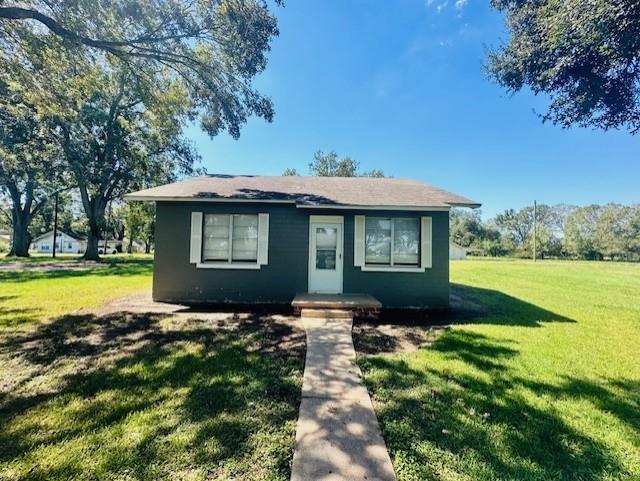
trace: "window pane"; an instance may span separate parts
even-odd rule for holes
[[[365,227],[365,264],[390,264],[391,242],[391,219],[366,218]]]
[[[316,237],[315,241],[316,245],[316,269],[323,270],[336,270],[336,264],[337,234],[337,228],[325,227],[316,227]]]
[[[333,228],[317,227],[316,230],[316,247],[319,249],[336,249],[337,245],[337,229]]]
[[[235,261],[257,261],[258,237],[258,215],[234,215],[233,220],[232,258]]]
[[[213,215],[205,215],[205,219],[203,233],[203,260],[228,261],[229,237],[229,215],[221,215],[215,214]]]
[[[418,265],[419,241],[419,223],[418,219],[394,219],[394,265],[398,264],[409,265]]]

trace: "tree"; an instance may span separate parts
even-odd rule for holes
[[[126,0],[104,3],[82,0],[74,2],[33,0],[12,5],[2,2],[0,9],[0,61],[21,65],[20,78],[30,95],[29,100],[40,114],[50,119],[59,143],[63,148],[66,166],[76,180],[88,222],[87,259],[98,259],[98,240],[105,223],[104,214],[107,203],[132,188],[151,185],[158,176],[168,179],[190,172],[194,157],[191,147],[182,137],[182,129],[187,122],[199,118],[202,127],[211,137],[226,129],[234,138],[239,137],[240,127],[252,114],[270,121],[273,115],[273,103],[252,88],[251,81],[265,66],[270,41],[278,33],[275,19],[264,3],[253,0],[235,0],[196,2],[185,0]]]
[[[563,213],[566,207],[551,206],[539,203],[536,210],[536,235],[535,242],[538,255],[542,258],[550,255],[559,257],[562,253],[562,226],[564,222]],[[527,206],[520,210],[509,209],[496,216],[495,223],[505,236],[511,239],[516,249],[523,255],[529,257],[533,256],[534,237],[533,233],[534,223],[534,206]]]
[[[128,202],[126,208],[125,224],[128,241],[127,252],[132,254],[133,248],[133,242],[139,242],[144,244],[146,253],[150,252],[151,246],[154,240],[155,222],[155,204],[142,202]]]
[[[577,257],[587,259],[600,259],[603,255],[597,250],[596,243],[596,227],[600,214],[601,207],[597,205],[588,205],[590,206],[579,207],[573,210],[566,219],[564,233],[565,247],[570,254]]]
[[[478,210],[471,211],[464,209],[452,209],[450,212],[450,240],[457,245],[464,247],[469,247],[473,246],[478,247],[481,242],[484,238],[484,227]]]
[[[15,55],[27,47],[47,45],[54,42],[62,47],[67,55],[115,61],[128,68],[131,74],[140,78],[170,75],[181,81],[204,130],[213,136],[225,129],[235,138],[239,137],[240,127],[251,114],[272,121],[273,103],[250,86],[252,79],[266,67],[266,55],[273,37],[278,35],[277,23],[266,3],[256,0],[193,1],[187,0],[117,0],[109,2],[52,0],[26,0],[18,2],[0,1],[0,45],[5,55]]]
[[[340,159],[334,150],[326,154],[319,150],[314,155],[314,159],[309,164],[309,170],[313,176],[353,177],[358,176],[359,163],[350,157],[348,156]]]
[[[536,94],[545,93],[551,96],[550,106],[542,118],[566,127],[573,124],[601,128],[625,128],[634,134],[640,129],[640,3],[636,0],[586,1],[574,0],[492,0],[493,7],[505,13],[510,36],[510,42],[489,53],[487,69],[490,76],[511,93],[528,87]]]
[[[495,223],[503,232],[506,235],[512,239],[516,246],[524,246],[530,233],[533,228],[533,208],[529,209],[523,209],[519,211],[512,209],[508,209],[496,216]]]
[[[157,179],[170,180],[177,174],[189,174],[197,156],[182,136],[183,123],[188,113],[188,98],[180,84],[171,80],[140,84],[126,70],[97,68],[92,66],[83,74],[91,76],[93,80],[86,99],[79,103],[79,109],[70,104],[66,110],[72,115],[57,115],[56,120],[67,163],[76,180],[88,222],[87,250],[84,255],[85,259],[98,260],[98,242],[105,227],[105,210],[109,202],[120,197],[132,188],[140,188],[157,183]],[[84,77],[80,82],[85,83]]]
[[[64,185],[64,176],[59,174],[61,160],[59,148],[52,141],[48,128],[32,105],[25,98],[25,94],[17,83],[11,81],[9,68],[0,68],[1,72],[0,85],[0,194],[8,198],[10,207],[8,212],[3,209],[3,213],[10,221],[12,228],[12,241],[9,255],[25,257],[29,255],[29,247],[31,240],[29,229],[32,220],[45,206],[50,194]],[[6,62],[3,67],[10,67]]]
[[[319,149],[314,155],[313,159],[308,165],[311,176],[334,177],[385,177],[383,170],[375,169],[368,171],[359,171],[359,163],[348,156],[340,159],[334,150],[326,154]],[[298,176],[299,174],[295,168],[287,168],[282,175],[285,176]]]

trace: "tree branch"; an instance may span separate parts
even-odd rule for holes
[[[108,51],[112,53],[120,47],[134,47],[140,44],[159,43],[171,40],[178,40],[190,38],[195,38],[201,35],[205,31],[201,29],[197,31],[161,37],[155,37],[152,35],[142,36],[134,39],[118,41],[114,40],[99,40],[83,36],[64,27],[55,19],[36,10],[17,7],[0,7],[0,17],[9,20],[35,20],[41,23],[54,33],[73,42]]]

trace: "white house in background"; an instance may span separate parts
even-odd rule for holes
[[[56,238],[56,253],[83,253],[86,249],[86,240],[81,236],[58,230]],[[32,249],[37,251],[39,253],[52,253],[53,249],[53,231],[50,231],[37,237],[32,243]]]
[[[458,245],[454,243],[450,242],[449,247],[449,260],[461,260],[466,259],[467,255],[467,248]]]

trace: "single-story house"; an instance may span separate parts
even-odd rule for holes
[[[450,241],[449,248],[449,260],[462,260],[466,259],[468,249],[457,244]]]
[[[449,304],[449,211],[452,206],[479,207],[477,202],[414,180],[396,178],[208,175],[128,194],[126,200],[156,201],[156,220],[153,298],[157,301],[187,304],[252,303],[289,303],[300,293],[365,294],[375,297],[384,307],[403,308],[446,308]]]
[[[86,249],[86,239],[80,235],[58,229],[56,237],[56,253],[83,253]],[[31,248],[39,253],[52,253],[53,249],[53,231],[51,230],[35,238],[32,242]]]

